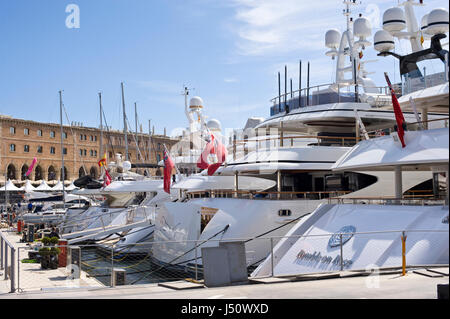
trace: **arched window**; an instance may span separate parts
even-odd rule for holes
[[[43,178],[42,170],[41,165],[40,167],[39,165],[35,167],[35,178],[36,182],[38,180],[42,180]]]
[[[91,167],[90,171],[90,175],[93,179],[97,179],[98,175],[97,177],[97,168],[93,166],[94,167]]]
[[[11,179],[12,180],[16,179],[16,169],[14,165],[13,164],[9,164],[7,168],[7,179]]]
[[[56,175],[56,169],[52,166],[51,165],[48,169],[48,181],[50,181],[55,180],[57,176]]]
[[[66,167],[64,167],[64,180],[69,180],[68,172]],[[60,171],[60,180],[63,181],[63,179],[62,168]]]
[[[21,173],[21,180],[25,180],[30,178],[30,174],[29,176],[25,176],[26,172],[27,172],[29,167],[27,167],[29,166],[25,164],[22,166]]]
[[[83,167],[80,167],[79,172],[79,178],[80,178],[86,175],[86,173]]]

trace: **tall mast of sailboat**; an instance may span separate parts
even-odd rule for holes
[[[103,116],[102,101],[102,97],[101,92],[98,93],[99,97],[100,117],[100,155],[102,158],[103,154]]]
[[[62,92],[60,89],[59,93],[60,101],[60,125],[61,145],[61,159],[62,163],[61,170],[61,174],[63,193],[63,206],[65,209],[65,188],[64,183],[65,179],[64,162],[64,157],[63,138],[63,122],[62,118],[63,106],[62,96]]]
[[[135,109],[135,128],[136,150],[136,154],[138,154],[139,146],[138,128],[138,123],[137,106],[137,102],[134,103]]]
[[[127,130],[128,132],[126,117],[125,105],[124,92],[124,87],[123,82],[121,83],[122,97],[123,114],[124,128],[125,147],[125,160],[127,161],[129,160],[128,155],[128,147]]]

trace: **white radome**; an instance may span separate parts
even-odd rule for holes
[[[325,35],[325,43],[326,47],[330,48],[332,50],[327,51],[325,54],[333,59],[337,56],[337,49],[339,45],[341,36],[340,32],[336,29],[332,29],[328,31],[327,31]]]
[[[189,104],[191,109],[199,108],[203,108],[203,102],[202,98],[198,97],[199,96],[196,96],[192,97]]]
[[[404,12],[401,8],[395,7],[394,7],[385,11],[383,15],[383,29],[391,33],[397,32],[401,31],[406,28],[406,21]]]
[[[372,35],[372,27],[370,22],[368,18],[362,17],[358,17],[354,22],[353,28],[353,32],[356,37],[362,38],[364,39]]]
[[[330,29],[332,30],[328,30],[325,35],[325,46],[331,49],[337,49],[339,45],[341,37],[341,36],[340,32],[336,29]]]
[[[124,161],[122,165],[124,170],[125,171],[129,171],[131,168],[131,163],[128,161]]]
[[[428,27],[427,28],[427,33],[433,35],[440,34],[444,34],[448,32],[449,32],[449,12],[446,10],[442,8],[432,10],[428,15],[427,20]]]
[[[427,14],[423,16],[421,20],[421,31],[426,34],[428,34],[427,30],[428,26],[428,14]]]
[[[222,131],[221,124],[219,120],[215,119],[212,119],[208,121],[206,125],[212,131]]]
[[[380,30],[375,33],[374,38],[374,47],[376,51],[381,52],[386,52],[394,50],[395,46],[395,44],[393,36],[388,32],[384,30]]]

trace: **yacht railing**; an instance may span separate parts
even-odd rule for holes
[[[264,200],[320,200],[336,196],[341,196],[350,193],[350,191],[305,191],[301,192],[289,191],[283,191],[279,192],[275,191],[257,191],[235,190],[206,190],[202,191],[197,191],[185,192],[188,199],[201,198],[237,198],[241,199]]]
[[[441,122],[443,123],[440,125],[436,125],[439,127],[449,127],[449,122],[450,118],[448,117],[443,117],[441,118],[433,119],[429,120],[416,122],[406,123],[406,128],[412,130],[417,130],[421,125],[424,129],[428,129],[433,128],[432,125]],[[396,125],[392,126],[382,130],[377,130],[369,131],[368,133],[370,138],[371,137],[378,137],[381,135],[391,135],[389,134],[396,131]]]
[[[420,198],[409,195],[401,198],[389,197],[332,197],[328,198],[328,204],[351,204],[353,205],[358,204],[390,205],[427,206],[442,206],[446,205],[445,199],[431,195],[421,195]]]
[[[297,142],[305,142],[301,146],[340,146],[351,147],[358,143],[362,139],[361,137],[343,136],[330,136],[308,135],[295,135],[289,134],[288,136],[284,136],[282,131],[276,136],[270,136],[266,137],[261,135],[242,140],[233,140],[229,151],[233,154],[233,158],[236,159],[238,151],[246,154],[251,151],[260,149],[264,149],[288,147],[300,146]],[[369,137],[376,137],[376,134],[370,134]],[[265,131],[265,129],[261,129],[257,131]]]
[[[270,110],[270,114],[271,116],[288,111],[304,107],[333,103],[352,102],[361,102],[360,96],[364,93],[361,85],[349,84],[346,85],[329,83],[309,87],[298,90],[287,92],[271,99],[273,105]],[[390,96],[389,86],[382,86],[380,87],[370,87],[370,89],[378,91],[374,94]]]
[[[402,95],[413,93],[413,92],[444,84],[448,82],[445,71],[427,75],[427,70],[425,66],[422,70],[422,74],[418,77],[411,77],[407,75],[402,77],[402,85],[401,89]]]

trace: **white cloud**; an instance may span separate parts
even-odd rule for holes
[[[238,35],[236,46],[240,55],[249,56],[256,56],[270,54],[277,54],[295,51],[310,51],[324,48],[323,35],[327,28],[335,27],[345,23],[344,17],[340,16],[334,0],[311,2],[292,0],[233,0],[235,11],[234,19],[236,23],[231,30]]]
[[[224,81],[226,83],[235,83],[239,82],[239,80],[235,78],[225,78]]]

